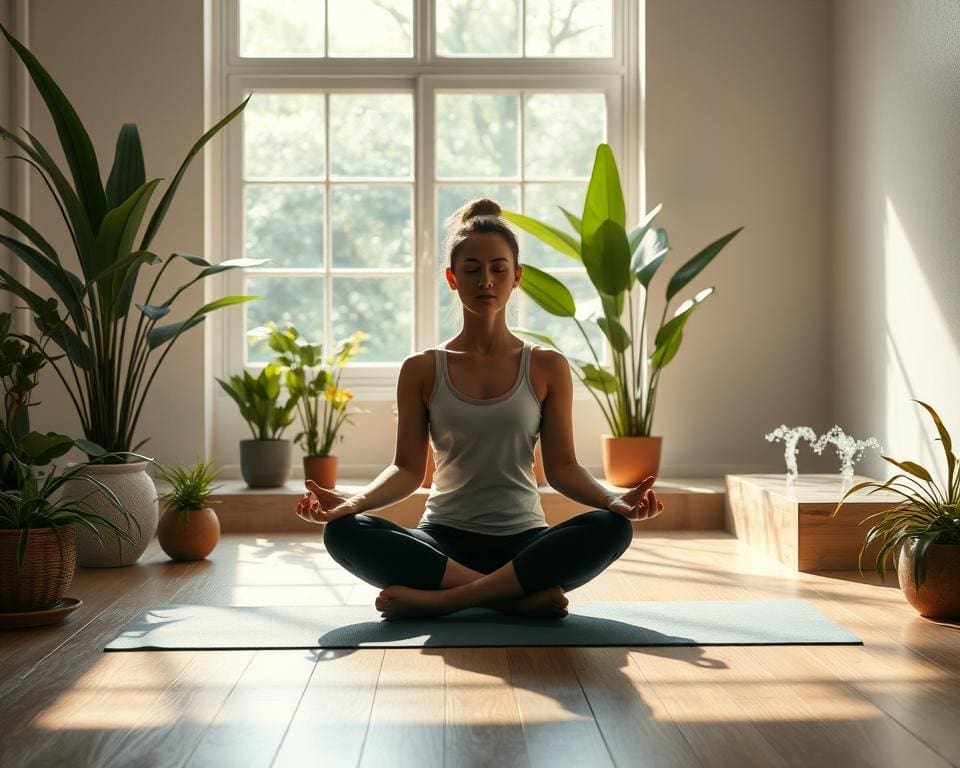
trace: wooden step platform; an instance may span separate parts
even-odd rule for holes
[[[289,481],[284,487],[267,489],[250,489],[240,480],[222,482],[222,487],[212,499],[218,502],[214,507],[225,533],[287,532],[317,530],[315,525],[299,518],[295,512],[296,502],[305,489],[300,481]],[[666,509],[658,517],[634,524],[649,531],[690,530],[724,530],[724,486],[721,478],[659,480],[654,488]],[[420,488],[408,498],[390,507],[371,513],[411,528],[416,526],[422,514],[429,489]],[[549,525],[554,525],[589,509],[585,506],[575,503],[548,486],[542,486],[540,490],[543,508]],[[353,493],[361,489],[365,483],[359,480],[344,479],[337,487],[342,491]],[[623,491],[600,480],[601,484],[613,490]]]
[[[867,531],[879,518],[863,521],[875,513],[891,508],[902,499],[897,495],[886,491],[869,495],[861,491],[846,502],[835,518],[830,517],[846,488],[872,478],[857,476],[845,487],[839,474],[801,474],[793,484],[788,485],[783,474],[726,475],[726,529],[751,546],[797,571],[849,570],[858,569],[857,559]],[[862,556],[864,572],[872,570],[879,543],[874,541]]]

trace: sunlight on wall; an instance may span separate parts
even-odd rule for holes
[[[884,230],[884,260],[886,315],[886,416],[884,433],[880,437],[885,454],[894,458],[919,461],[943,481],[945,477],[945,464],[940,444],[934,441],[937,432],[924,409],[912,402],[912,397],[926,402],[936,409],[945,425],[955,438],[960,437],[960,405],[956,396],[956,386],[960,376],[960,351],[927,281],[892,201],[887,197]],[[876,344],[881,344],[878,328]]]

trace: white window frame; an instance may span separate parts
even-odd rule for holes
[[[442,254],[434,252],[436,224],[434,173],[434,94],[451,90],[483,91],[604,92],[607,110],[606,140],[614,150],[622,176],[629,221],[637,220],[643,197],[642,152],[642,57],[640,27],[643,0],[613,0],[613,57],[607,58],[434,58],[435,0],[415,0],[415,53],[411,58],[352,59],[336,58],[240,58],[238,0],[212,0],[209,7],[208,122],[223,115],[252,89],[314,91],[410,90],[414,96],[414,190],[413,297],[414,305],[413,352],[436,344],[436,276]],[[243,255],[242,118],[234,121],[207,155],[211,218],[207,241],[212,262]],[[211,374],[224,379],[242,369],[245,345],[242,306],[219,312],[211,325]],[[394,400],[399,364],[357,363],[345,369],[342,381],[361,400]],[[208,288],[217,295],[241,293],[243,277],[237,270],[223,273]],[[590,393],[576,381],[575,399],[592,399]],[[521,182],[516,180],[491,180],[491,184]],[[227,397],[217,386],[216,397]]]

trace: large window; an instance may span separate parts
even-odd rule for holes
[[[606,0],[224,0],[221,17],[221,111],[253,94],[241,120],[227,134],[222,236],[223,252],[270,261],[241,273],[226,273],[227,290],[262,296],[231,315],[223,327],[223,371],[262,364],[271,352],[248,341],[246,331],[267,321],[292,322],[309,338],[331,345],[358,329],[371,338],[346,375],[351,386],[369,396],[393,396],[397,367],[405,356],[455,335],[460,325],[457,300],[442,278],[447,217],[470,198],[482,195],[565,229],[569,227],[558,205],[579,213],[597,143],[607,141],[619,155],[630,207],[638,206],[639,132],[636,1]],[[585,342],[573,322],[551,317],[517,290],[507,318],[510,325],[551,334],[571,354],[586,355]],[[591,311],[592,288],[579,264],[521,235],[521,260],[559,275],[571,289],[584,316]],[[590,338],[599,350],[604,343],[598,329]]]

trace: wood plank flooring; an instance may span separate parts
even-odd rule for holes
[[[960,625],[922,620],[903,600],[893,575],[884,586],[877,577],[854,572],[794,573],[722,532],[637,532],[631,550],[594,581],[570,593],[570,602],[597,600],[805,599],[864,639],[864,647],[828,646],[665,648],[367,649],[340,651],[102,652],[102,647],[127,622],[148,605],[175,602],[232,605],[364,604],[378,592],[339,567],[325,552],[318,533],[227,534],[208,562],[171,564],[154,542],[138,566],[114,570],[80,569],[68,594],[84,599],[83,607],[59,626],[0,633],[0,766],[17,766],[477,766],[904,766],[960,766]]]

